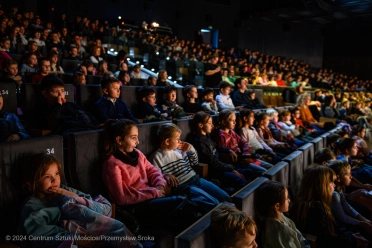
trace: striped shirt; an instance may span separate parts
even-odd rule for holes
[[[182,154],[179,150],[170,151],[166,150],[166,151],[158,149],[150,158],[149,161],[156,167],[160,169],[163,174],[169,174],[174,176],[178,179],[181,184],[187,181],[197,174],[191,167],[198,164],[198,156],[196,151],[193,146],[187,151]]]

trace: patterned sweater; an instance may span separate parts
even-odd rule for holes
[[[178,179],[181,184],[187,181],[197,174],[191,167],[198,164],[198,157],[197,153],[192,145],[189,150],[181,154],[179,150],[170,151],[162,150],[158,150],[152,155],[150,159],[149,159],[154,166],[160,169],[163,174],[169,174],[174,176]]]

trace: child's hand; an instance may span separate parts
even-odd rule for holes
[[[234,170],[233,169],[232,173],[239,177],[243,179],[245,179],[244,175],[240,174],[238,171]]]
[[[177,187],[179,184],[179,180],[174,176],[169,174],[165,174],[164,177],[165,178],[167,182],[170,187]]]
[[[363,184],[364,187],[363,188],[368,191],[372,191],[372,185],[368,184]]]
[[[6,141],[7,142],[20,140],[20,136],[17,134],[13,134],[9,136]]]
[[[235,107],[235,110],[239,110],[243,109],[243,106],[239,106]]]
[[[231,150],[230,149],[229,154],[232,160],[232,162],[236,162],[238,158],[237,154],[233,151]]]
[[[353,233],[355,234],[351,234],[356,238],[357,243],[357,247],[368,247],[369,242],[365,238],[360,235],[360,233]]]
[[[181,150],[183,152],[181,153],[188,151],[191,147],[192,145],[189,143],[185,142],[181,142],[178,146],[177,149]]]
[[[316,129],[312,129],[311,132],[316,133],[318,131]]]
[[[160,115],[166,118],[168,117],[168,114],[167,113],[163,113]]]
[[[162,193],[162,197],[166,196],[165,195],[165,190],[164,186],[163,186],[160,185],[155,188]]]
[[[212,99],[211,102],[214,106],[216,104],[216,100]]]
[[[74,193],[64,189],[57,187],[51,187],[53,188],[49,188],[49,191],[56,194],[70,196],[78,196],[78,195]]]

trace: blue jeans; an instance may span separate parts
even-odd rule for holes
[[[320,135],[321,135],[327,132],[327,131],[323,129],[316,125],[312,125],[312,128],[316,130],[317,130],[317,134]]]
[[[257,164],[249,163],[242,162],[237,165],[237,166],[241,168],[247,168],[251,169],[252,172],[255,177],[258,177],[262,175],[266,170],[263,166],[255,165]],[[266,166],[269,168],[273,167],[272,166],[271,164],[267,163],[265,163],[265,167]],[[264,164],[263,162],[262,165]],[[269,166],[266,165],[271,165]]]
[[[223,172],[222,175],[220,175],[218,179],[225,185],[228,186],[236,188],[234,189],[239,189],[243,187],[248,184],[249,181],[251,181],[256,178],[253,173],[253,171],[249,168],[235,168],[236,172],[237,171],[245,177],[246,178],[241,178],[231,172]]]
[[[215,198],[220,202],[222,202],[226,201],[230,202],[230,196],[223,190],[214,184],[202,178],[199,180],[199,184],[198,186],[203,190]]]

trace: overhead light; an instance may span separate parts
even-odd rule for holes
[[[136,64],[139,64],[141,62],[137,61],[136,60]]]
[[[172,79],[171,75],[170,77],[169,75],[168,79]]]
[[[159,52],[156,52],[156,55],[159,55]]]
[[[121,19],[121,16],[118,16],[118,19]]]
[[[141,68],[145,67],[143,66],[145,65],[141,65]]]
[[[117,53],[119,52],[114,52],[115,55],[119,54]]]
[[[171,58],[167,57],[166,60],[169,60]]]
[[[151,71],[155,71],[154,67],[153,69],[152,67]]]
[[[109,50],[112,52],[115,50],[112,48]]]
[[[129,57],[126,59],[130,61],[130,58]]]

